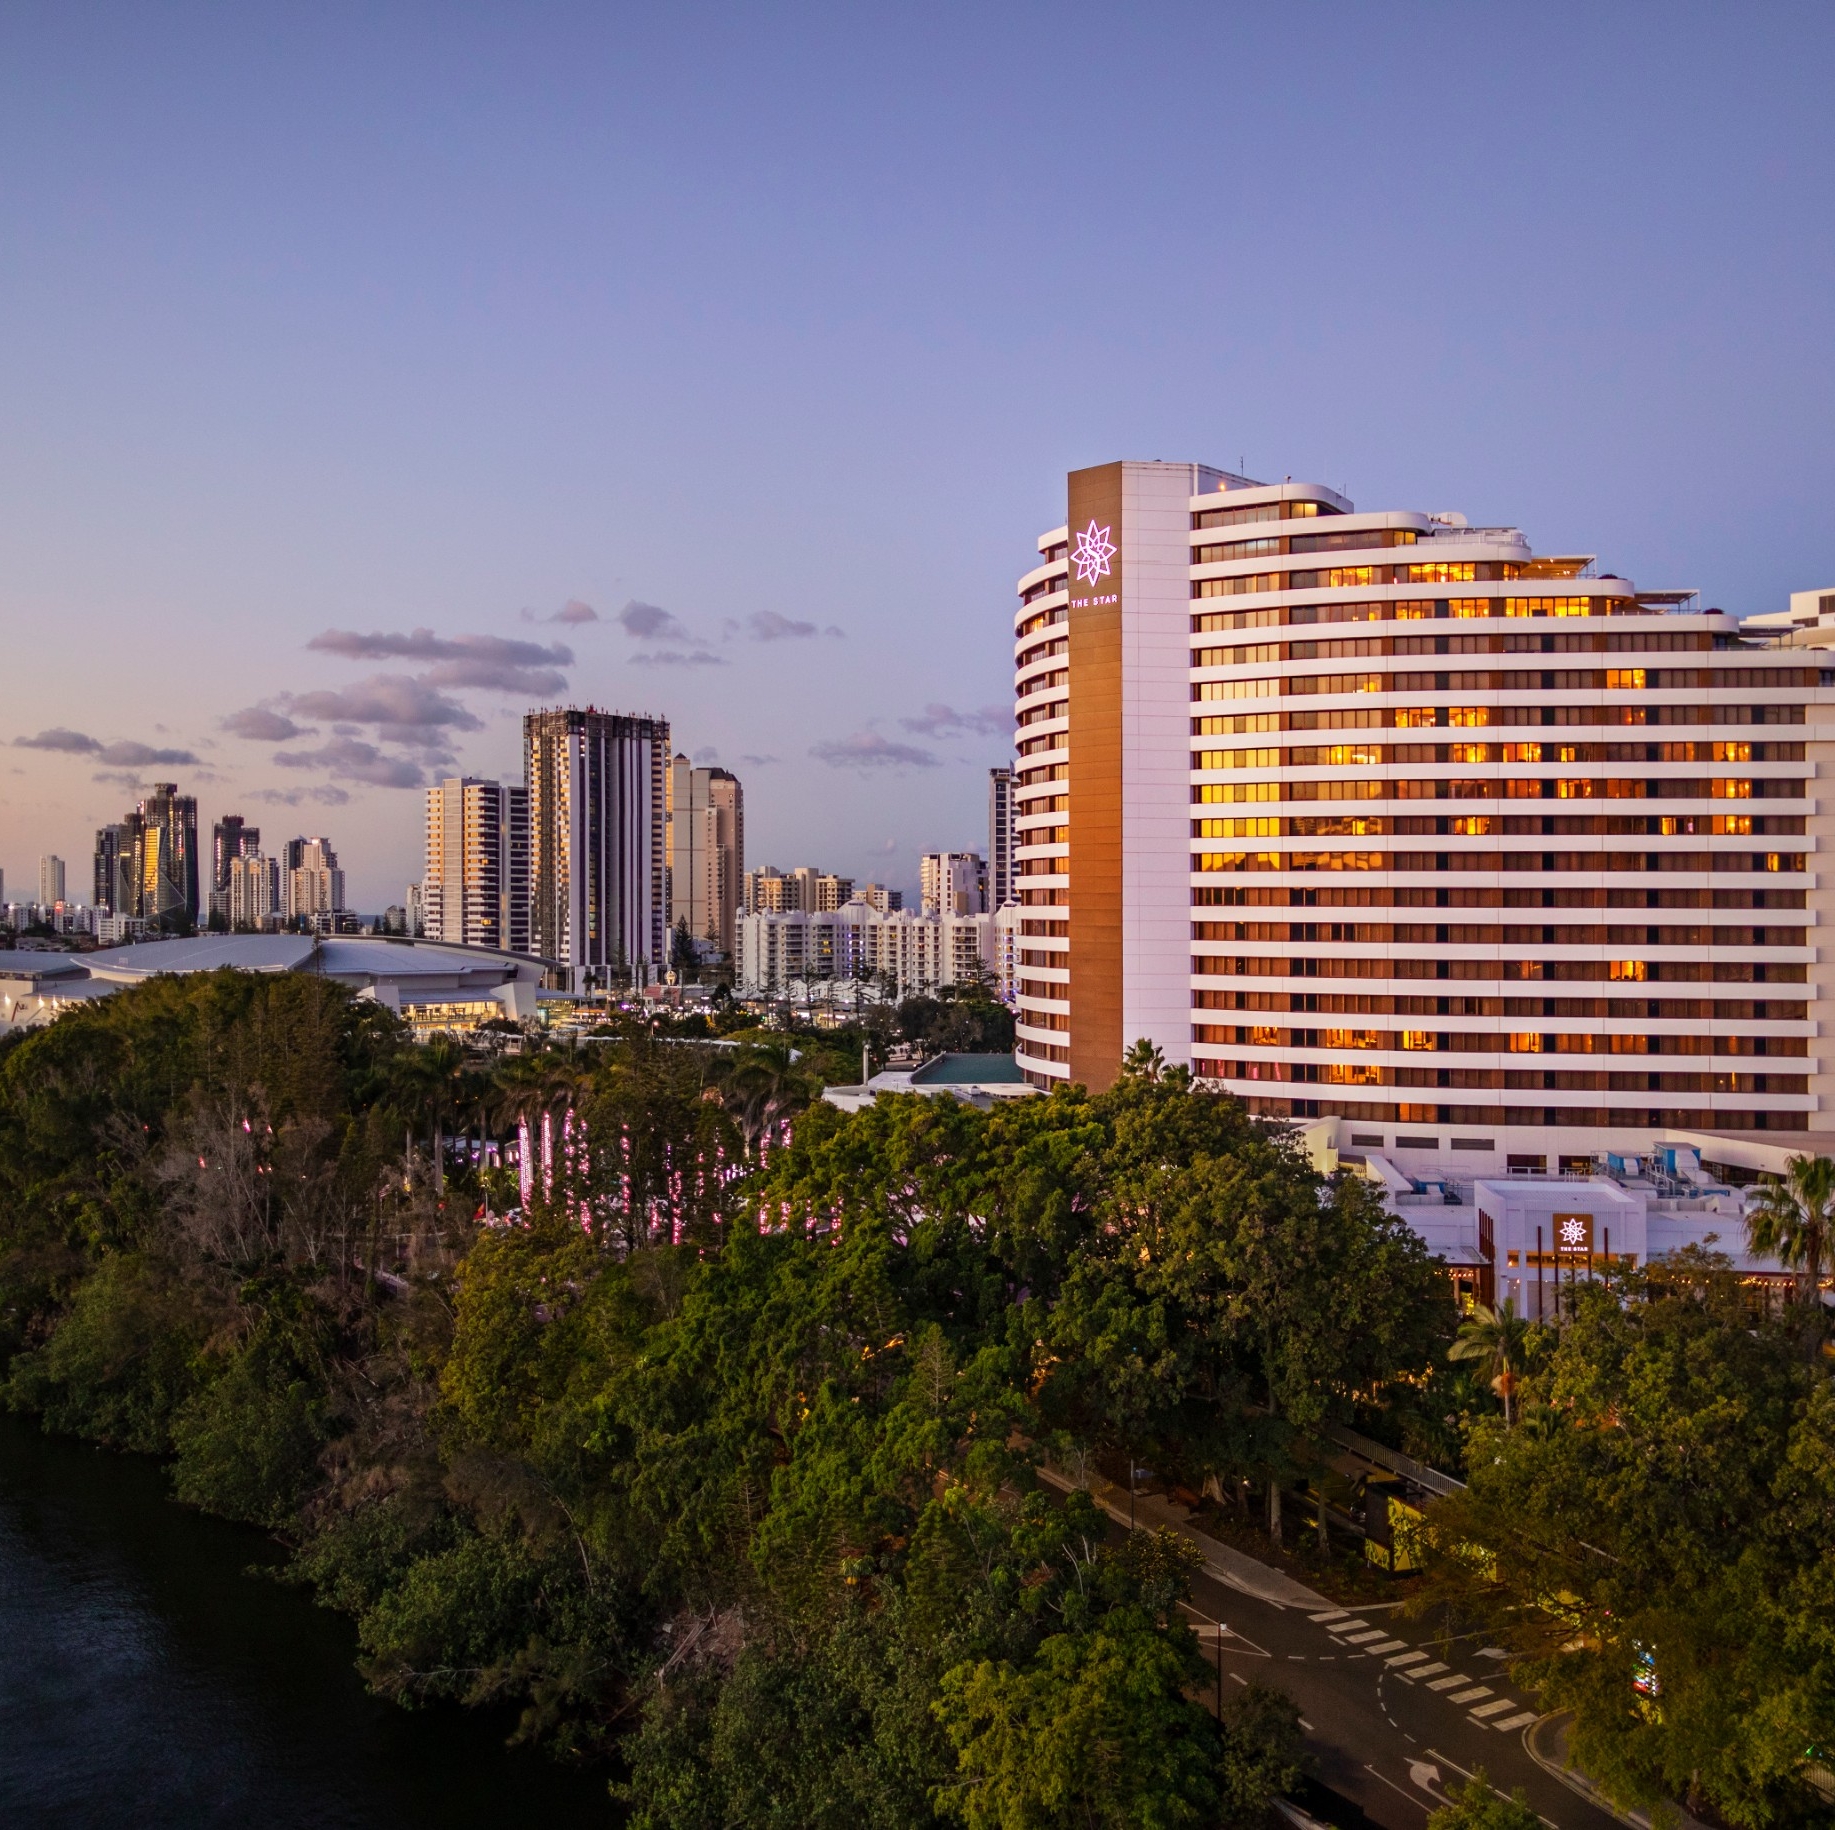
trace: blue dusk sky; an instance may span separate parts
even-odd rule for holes
[[[420,873],[423,783],[442,772],[515,773],[522,710],[567,701],[666,714],[680,747],[743,777],[750,862],[808,863],[910,886],[922,849],[983,844],[986,768],[1008,758],[1012,585],[1062,511],[1065,470],[1118,457],[1190,458],[1334,485],[1364,506],[1445,510],[1522,526],[1534,544],[1749,615],[1835,579],[1831,524],[1835,11],[1826,6],[557,7],[31,5],[0,15],[0,858],[10,895],[31,894],[38,853],[57,850],[86,894],[93,829],[160,776],[280,837],[324,831],[342,851],[356,907],[378,909]]]

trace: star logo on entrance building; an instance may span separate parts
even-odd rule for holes
[[[1587,1242],[1587,1229],[1584,1223],[1577,1220],[1570,1219],[1562,1222],[1560,1232],[1562,1245],[1571,1248],[1583,1247]]]
[[[1111,573],[1110,559],[1118,550],[1110,540],[1111,527],[1098,527],[1093,518],[1088,527],[1076,535],[1071,557],[1079,581],[1091,584]]]

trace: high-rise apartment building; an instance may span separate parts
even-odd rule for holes
[[[97,830],[93,861],[92,902],[96,908],[121,917],[132,917],[137,911],[135,868],[137,816],[130,816],[129,822],[107,825]]]
[[[336,931],[336,917],[345,910],[345,875],[327,838],[321,837],[298,837],[287,841],[279,865],[278,891],[283,917],[290,923],[303,921],[320,931]]]
[[[213,823],[212,838],[209,912],[215,919],[230,920],[229,888],[231,863],[237,858],[258,855],[260,851],[260,833],[258,828],[248,825],[242,815],[228,814]]]
[[[1015,831],[1014,773],[1010,767],[996,767],[989,770],[989,829],[987,863],[987,906],[990,911],[997,911],[1013,900],[1013,874]]]
[[[47,854],[40,857],[38,875],[38,900],[41,906],[49,910],[66,901],[66,870],[64,860],[54,855]]]
[[[139,802],[134,827],[134,891],[137,907],[114,912],[138,915],[161,929],[195,926],[200,910],[197,807],[195,797],[178,795],[176,783],[154,783],[151,795]]]
[[[531,951],[565,969],[570,988],[579,992],[653,979],[667,967],[666,821],[669,726],[662,718],[568,708],[527,713],[523,722],[530,828]]]
[[[768,865],[746,874],[742,913],[831,912],[842,908],[855,894],[854,879],[801,866],[786,873]]]
[[[978,854],[941,852],[922,855],[920,862],[920,896],[922,913],[938,915],[969,915],[984,912],[987,906],[988,879],[984,861]]]
[[[1465,1150],[1473,1172],[1541,1162],[1563,1150],[1646,1151],[1659,1127],[1746,1133],[1826,1129],[1835,1071],[1819,1054],[1816,1019],[1835,1010],[1816,946],[1829,896],[1808,869],[1819,823],[1815,762],[1835,756],[1821,656],[1742,637],[1738,622],[1683,591],[1642,591],[1581,555],[1537,555],[1520,531],[1409,511],[1366,512],[1319,484],[1266,485],[1194,464],[1115,463],[1070,475],[1066,524],[1043,536],[1015,618],[1019,933],[1019,1062],[1034,1083],[1109,1083],[1136,1037],[1268,1117],[1337,1120],[1343,1146]]]
[[[726,769],[694,766],[686,756],[676,755],[671,766],[667,843],[670,924],[685,924],[692,939],[713,944],[730,959],[735,948],[735,924],[744,893],[744,812],[742,783]]]
[[[428,789],[421,918],[428,939],[525,953],[529,950],[528,795],[523,786],[471,778],[449,778]]]
[[[238,849],[228,859],[228,873],[223,895],[223,915],[232,932],[262,931],[274,924],[282,912],[278,866],[276,862],[261,855],[258,849]]]

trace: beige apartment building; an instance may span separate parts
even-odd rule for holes
[[[736,947],[736,923],[745,881],[743,788],[737,777],[722,768],[694,766],[687,756],[676,754],[671,764],[667,838],[667,866],[671,927],[685,923],[692,939],[712,944],[730,960]]]
[[[1332,1122],[1340,1146],[1453,1150],[1473,1174],[1599,1152],[1645,1152],[1666,1133],[1766,1138],[1830,1130],[1835,1084],[1820,1036],[1834,1012],[1820,955],[1831,890],[1821,882],[1819,770],[1830,758],[1835,676],[1808,612],[1748,627],[1685,590],[1642,590],[1583,555],[1538,554],[1518,528],[1469,526],[1460,515],[1366,510],[1317,483],[1265,484],[1199,464],[1120,462],[1070,474],[1065,523],[1042,536],[1015,615],[1018,1060],[1032,1082],[1107,1085],[1137,1037],[1266,1116]]]

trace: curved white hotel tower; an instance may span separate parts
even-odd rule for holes
[[[1040,564],[1020,580],[1016,638],[1020,1064],[1034,1083],[1108,1084],[1137,1037],[1265,1116],[1336,1121],[1338,1145],[1470,1150],[1476,1173],[1572,1151],[1647,1151],[1661,1131],[1826,1132],[1835,1083],[1820,1058],[1815,774],[1835,684],[1829,653],[1741,638],[1738,620],[1681,591],[1645,592],[1580,556],[1536,556],[1521,531],[1403,510],[1366,513],[1319,484],[1264,485],[1199,465],[1122,462],[1071,473],[1066,523],[1039,538]]]

